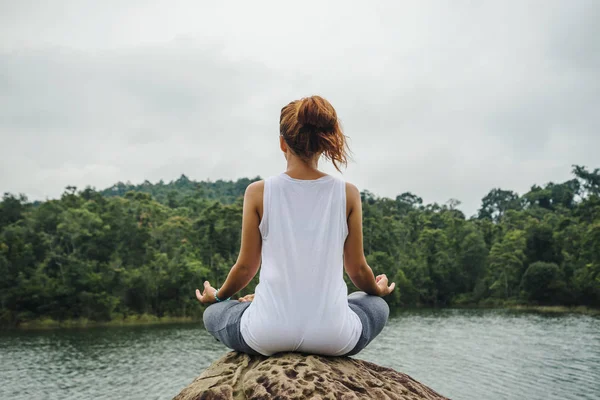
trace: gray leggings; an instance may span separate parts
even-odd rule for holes
[[[255,355],[259,354],[247,345],[240,332],[240,323],[242,315],[251,302],[240,302],[236,300],[229,300],[210,305],[204,312],[203,319],[207,331],[226,346],[237,351]],[[389,307],[383,299],[377,296],[368,295],[364,292],[353,292],[348,297],[348,305],[358,316],[362,323],[362,333],[355,347],[344,356],[355,355],[363,349],[381,332],[387,321],[389,314]]]

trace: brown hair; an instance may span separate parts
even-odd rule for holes
[[[348,149],[346,137],[343,133],[334,108],[327,100],[319,96],[312,96],[291,102],[282,108],[280,119],[280,133],[293,153],[305,160],[309,160],[316,154],[322,153],[327,159],[331,160],[335,168],[341,172],[339,165],[347,165]]]

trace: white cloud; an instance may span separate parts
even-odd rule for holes
[[[474,212],[483,196],[494,186],[524,192],[532,184],[569,179],[571,163],[597,167],[600,85],[597,74],[600,63],[600,6],[592,0],[573,2],[485,2],[328,2],[306,1],[301,3],[267,2],[105,2],[1,3],[0,11],[0,189],[39,198],[58,196],[66,185],[108,187],[116,181],[171,180],[183,173],[195,179],[233,179],[278,173],[286,166],[277,146],[279,109],[291,100],[318,92],[333,102],[350,138],[356,161],[345,173],[345,178],[377,194],[391,197],[410,190],[429,202],[460,198],[468,215]]]

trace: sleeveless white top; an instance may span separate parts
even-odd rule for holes
[[[241,316],[241,335],[251,348],[266,356],[283,351],[293,351],[335,356],[345,354],[354,348],[362,333],[362,324],[358,316],[348,306],[346,285],[343,278],[343,246],[348,233],[346,214],[346,197],[345,182],[341,179],[328,175],[315,180],[300,180],[283,173],[264,180],[263,215],[259,228],[262,238],[262,265],[254,299]]]

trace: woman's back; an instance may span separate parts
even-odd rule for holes
[[[394,282],[389,286],[385,274],[375,276],[363,253],[361,196],[356,187],[337,178],[323,174],[318,168],[319,159],[323,157],[331,161],[337,170],[347,163],[347,143],[333,106],[321,96],[312,96],[291,102],[282,108],[280,118],[279,146],[287,162],[286,172],[249,185],[245,191],[240,252],[224,283],[218,290],[205,281],[203,293],[196,289],[196,296],[202,303],[211,304],[202,315],[206,329],[218,340],[230,348],[252,354],[270,355],[281,351],[294,351],[327,355],[355,355],[381,332],[389,316],[389,307],[382,297],[394,290]],[[237,300],[227,300],[248,285],[260,269],[260,280],[255,292]],[[343,278],[344,271],[360,291],[347,296],[347,287]]]
[[[328,175],[315,180],[300,180],[283,173],[265,180],[263,199],[263,215],[259,228],[262,238],[262,264],[255,299],[241,317],[241,333],[248,345],[261,354],[268,355],[281,351],[295,351],[334,355],[346,354],[355,346],[361,334],[362,326],[359,317],[348,307],[347,288],[343,278],[343,249],[348,230],[346,220],[346,196],[345,181]]]

